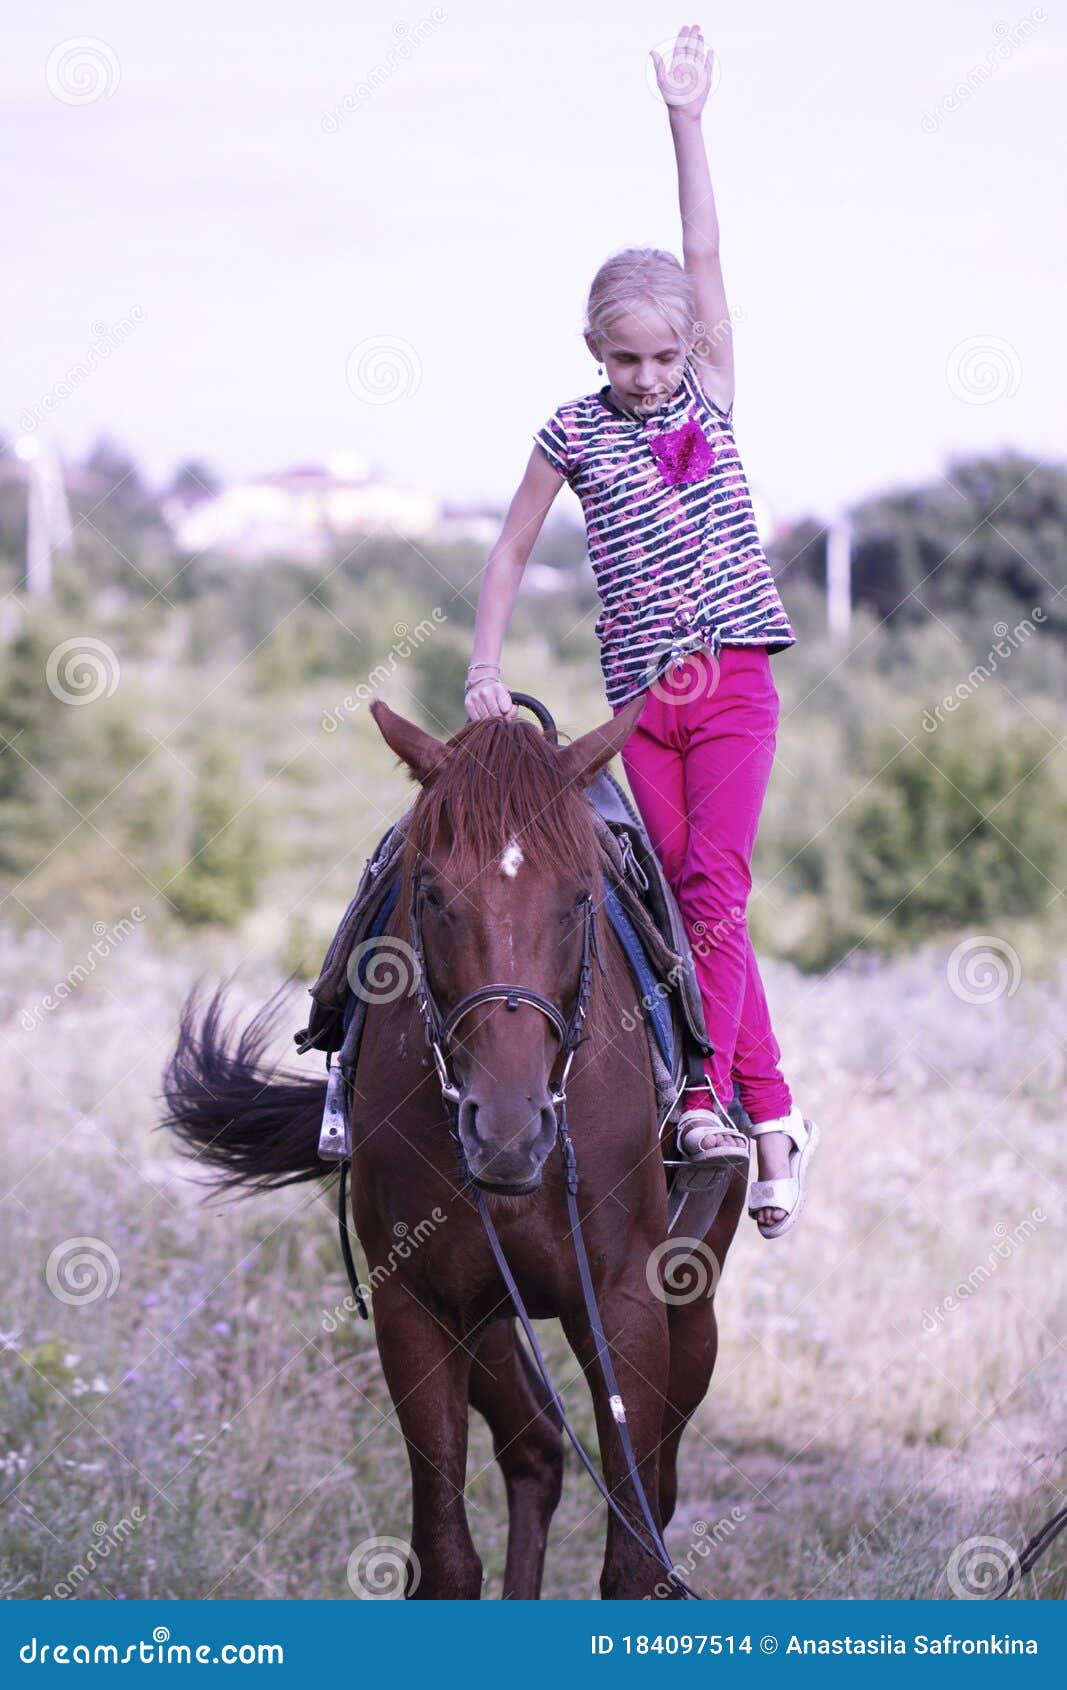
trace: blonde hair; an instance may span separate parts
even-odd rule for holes
[[[695,304],[690,281],[683,267],[670,252],[652,248],[626,248],[612,255],[599,268],[592,282],[587,300],[585,334],[600,345],[612,325],[634,305],[654,306],[673,330],[688,353],[695,339],[696,329]]]

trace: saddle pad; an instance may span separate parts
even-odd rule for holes
[[[397,875],[386,892],[381,905],[368,930],[367,938],[377,938],[382,932],[397,900],[401,877]],[[354,1011],[361,1000],[350,986],[343,1013],[342,1036],[347,1035]],[[373,954],[373,947],[368,945],[361,954],[356,971],[360,984],[365,984],[367,971]]]
[[[625,954],[640,997],[635,1009],[642,1013],[647,1025],[651,1026],[667,1069],[672,1070],[674,1063],[674,1022],[666,996],[645,946],[623,907],[613,887],[606,879],[602,879],[602,904]]]

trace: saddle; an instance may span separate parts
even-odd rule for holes
[[[601,904],[628,958],[636,990],[634,1013],[645,1021],[661,1119],[673,1109],[684,1086],[700,1083],[705,1057],[713,1053],[688,940],[677,904],[641,819],[623,788],[605,769],[584,789],[593,811],[602,880]],[[328,1155],[334,1139],[339,1153],[349,1136],[342,1130],[343,1096],[340,1080],[354,1074],[370,994],[353,991],[349,972],[355,949],[361,947],[356,965],[360,980],[373,954],[373,939],[383,931],[398,896],[401,858],[414,808],[410,809],[384,833],[366,862],[361,879],[327,951],[320,973],[309,991],[313,1002],[307,1026],[293,1035],[299,1055],[315,1049],[338,1056],[335,1097],[328,1103],[321,1150]]]

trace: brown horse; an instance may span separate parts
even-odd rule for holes
[[[510,1303],[461,1168],[416,998],[393,989],[377,1003],[371,993],[352,1094],[352,1185],[355,1228],[370,1266],[377,1347],[409,1452],[413,1492],[409,1597],[477,1598],[483,1578],[464,1503],[470,1404],[486,1418],[506,1484],[510,1524],[503,1594],[514,1599],[539,1596],[549,1527],[561,1490],[564,1448],[550,1399],[518,1341]],[[426,979],[443,1011],[487,981],[532,987],[567,1015],[578,991],[585,903],[599,888],[598,851],[585,785],[622,747],[645,702],[641,694],[608,722],[560,748],[525,719],[471,721],[444,743],[377,701],[370,706],[381,733],[420,786],[403,855],[401,891],[384,932],[395,955],[412,957],[408,898],[417,864]],[[650,1059],[627,962],[610,924],[601,917],[588,1013],[567,1082],[568,1114],[580,1180],[578,1202],[595,1286],[644,1489],[662,1529],[676,1506],[679,1439],[709,1384],[717,1346],[712,1296],[670,1296],[656,1275],[667,1233],[666,1188]],[[568,1226],[552,1096],[561,1071],[560,1034],[530,1002],[482,1001],[465,1014],[450,1043],[451,1077],[458,1089],[458,1138],[470,1173],[484,1193],[512,1272],[532,1318],[558,1318],[592,1392],[605,1481],[642,1543],[609,1514],[600,1588],[604,1598],[634,1598],[669,1589],[637,1505],[583,1303]],[[263,1008],[231,1051],[216,995],[203,1016],[190,1002],[164,1083],[169,1125],[224,1185],[272,1186],[334,1173],[315,1153],[326,1082],[273,1076],[263,1060],[275,1000]],[[739,1220],[745,1188],[735,1176],[703,1249],[721,1265]],[[420,1239],[399,1262],[395,1240],[412,1227]]]

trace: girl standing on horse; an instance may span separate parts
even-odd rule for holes
[[[786,1082],[746,921],[752,853],[775,750],[780,706],[769,657],[796,642],[760,544],[748,487],[731,429],[734,387],[731,329],[720,264],[717,217],[700,123],[714,55],[705,53],[699,27],[683,27],[669,69],[654,51],[657,80],[668,107],[677,165],[684,262],[655,249],[624,249],[601,266],[590,288],[584,341],[610,379],[598,391],[562,405],[533,437],[536,444],[485,570],[464,703],[470,719],[517,713],[500,671],[500,653],[526,562],[545,516],[565,480],[581,500],[601,608],[595,627],[608,700],[615,712],[639,691],[648,694],[644,712],[621,753],[629,786],[686,924],[714,1054],[706,1064],[706,1085],[690,1098],[676,1128],[679,1154],[701,1161],[747,1162],[748,1141],[726,1113],[736,1081],[757,1147],[759,1179],[750,1188],[748,1206],[764,1238],[781,1236],[801,1212],[805,1169],[818,1131],[795,1104]]]

